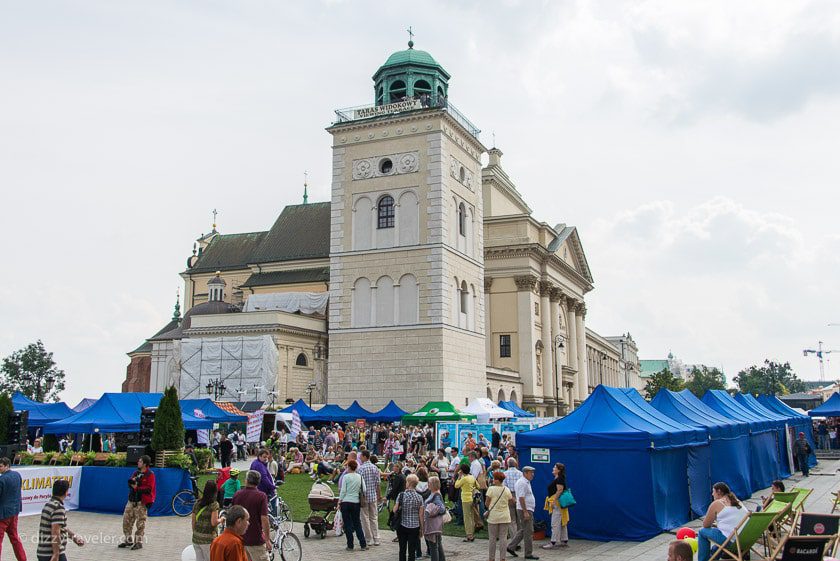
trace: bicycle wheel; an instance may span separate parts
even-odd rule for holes
[[[196,496],[191,490],[183,489],[174,496],[172,500],[172,509],[175,514],[182,517],[189,516],[192,512],[196,500]]]
[[[302,546],[298,537],[293,533],[290,532],[285,534],[281,537],[279,546],[282,561],[302,561]]]

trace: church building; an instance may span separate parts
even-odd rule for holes
[[[477,397],[514,401],[545,416],[570,412],[598,384],[638,386],[637,347],[629,334],[605,339],[586,326],[586,297],[594,282],[577,231],[572,225],[540,223],[501,165],[501,150],[481,144],[478,128],[450,102],[449,74],[430,54],[410,47],[392,54],[373,76],[373,104],[336,111],[337,119],[327,130],[332,137],[332,201],[309,204],[305,187],[303,204],[286,206],[270,230],[226,235],[215,228],[198,239],[184,271],[184,318],[177,307],[171,321],[132,352],[123,391],[159,391],[174,384],[183,398],[211,395],[221,400],[257,400],[279,405],[302,397],[346,406],[356,400],[369,409],[379,408],[392,399],[408,411],[436,399],[462,406]]]

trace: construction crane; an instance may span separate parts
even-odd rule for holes
[[[817,349],[803,349],[803,355],[807,357],[810,354],[815,354],[819,361],[820,373],[820,382],[824,382],[824,355],[830,354],[836,352],[840,352],[840,350],[832,349],[823,349],[823,341],[818,341],[818,345]]]

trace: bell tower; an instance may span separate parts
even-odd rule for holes
[[[331,239],[329,402],[346,405],[357,399],[368,407],[384,406],[396,390],[403,398],[397,400],[403,408],[418,407],[431,400],[446,400],[463,407],[468,399],[487,395],[484,345],[481,156],[486,149],[478,139],[480,131],[448,101],[449,74],[429,53],[415,49],[412,41],[407,49],[393,53],[374,75],[374,104],[335,112],[338,120],[327,129],[333,136],[333,161]]]

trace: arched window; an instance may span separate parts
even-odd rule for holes
[[[297,356],[295,365],[297,366],[304,367],[308,366],[308,361],[306,355],[303,353],[301,353]]]
[[[460,289],[460,312],[465,315],[468,314],[469,304],[469,292],[467,284],[465,281],[462,281]]]
[[[514,390],[512,390],[510,396],[510,401],[512,401],[518,405],[518,401],[516,391]]]
[[[399,283],[398,297],[399,301],[399,324],[402,325],[418,324],[418,288],[416,278],[410,274],[406,274],[400,278]]]
[[[392,279],[388,276],[383,276],[378,279],[376,285],[376,294],[375,298],[376,306],[375,326],[389,326],[394,325],[394,284]]]
[[[382,86],[380,86],[377,92],[377,103],[380,104],[380,105],[384,103],[384,90]]]
[[[505,401],[505,397],[504,390],[500,388],[498,394],[497,398],[497,402],[500,402]]]
[[[419,96],[423,94],[432,94],[432,89],[430,85],[426,80],[421,79],[414,82],[413,90],[415,96]]]
[[[462,236],[466,236],[466,209],[464,203],[460,203],[458,207],[458,224],[459,234]]]
[[[389,194],[380,199],[378,206],[378,229],[394,228],[394,219],[395,215],[394,206],[394,200]]]
[[[492,391],[490,387],[487,387],[487,398],[492,400]]]
[[[351,325],[354,327],[365,327],[370,325],[371,321],[371,283],[367,278],[361,277],[355,281],[352,293],[352,312]]]
[[[390,89],[390,102],[397,102],[402,100],[406,95],[406,86],[405,82],[401,80],[397,80],[391,84]]]

